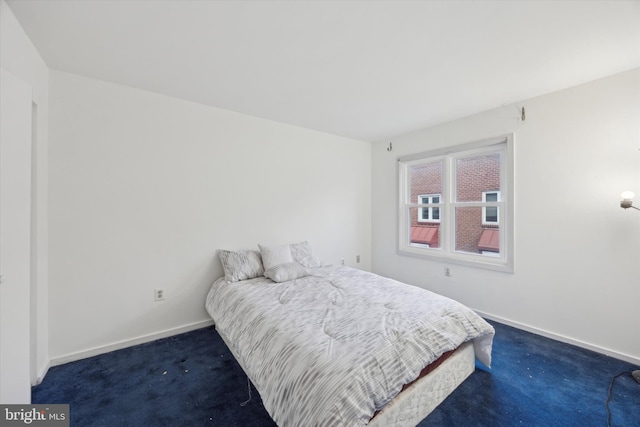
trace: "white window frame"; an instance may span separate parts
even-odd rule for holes
[[[398,172],[397,241],[397,254],[404,255],[506,272],[514,272],[514,159],[513,134],[508,135],[401,157],[397,159]],[[501,153],[501,163],[499,200],[495,202],[480,201],[476,202],[464,202],[456,201],[455,163],[456,159],[492,153]],[[498,207],[500,232],[499,253],[485,254],[476,254],[455,251],[455,209],[467,207],[486,207],[493,206]],[[427,205],[416,203],[411,199],[410,188],[410,169],[411,165],[443,161],[443,171],[440,203]],[[411,229],[411,210],[437,205],[440,209],[440,233],[439,248],[429,248],[410,244]]]
[[[497,219],[496,221],[488,221],[487,218],[487,211],[486,213],[488,207],[497,207],[497,204],[494,205],[493,202],[487,202],[486,198],[487,194],[497,194],[497,199],[496,203],[501,201],[501,193],[498,189],[493,191],[487,191],[482,193],[482,201],[488,204],[482,207],[482,225],[500,225],[500,209],[498,208],[496,213]]]
[[[441,198],[441,194],[423,194],[418,196],[418,200],[417,203],[421,205],[429,205],[420,207],[418,211],[418,222],[425,223],[440,223],[440,218],[439,201]],[[438,208],[438,219],[433,219],[433,210]],[[426,209],[428,213],[428,219],[423,219],[423,213]],[[433,200],[434,196],[438,198],[438,202],[434,202]],[[423,198],[427,198],[430,200],[424,203]]]

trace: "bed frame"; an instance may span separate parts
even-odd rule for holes
[[[368,427],[414,427],[425,418],[457,388],[475,369],[475,354],[472,342],[466,342],[457,349],[449,358],[427,375],[414,382],[391,401],[369,422]]]

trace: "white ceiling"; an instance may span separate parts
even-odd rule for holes
[[[533,97],[640,66],[640,1],[323,1],[39,0],[7,0],[11,8],[50,68],[122,84],[226,109],[362,140],[375,141]]]

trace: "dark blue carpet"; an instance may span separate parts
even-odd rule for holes
[[[100,426],[221,426],[275,426],[266,412],[255,389],[251,387],[251,400],[244,406],[240,405],[249,398],[247,379],[213,327],[199,330],[51,368],[42,384],[31,389],[33,403],[53,404],[58,403],[70,404],[71,425],[79,427]],[[616,374],[639,368],[622,361],[496,323],[492,322],[496,329],[492,371],[488,372],[480,367],[419,426],[607,426],[607,416],[605,405],[611,380]],[[615,380],[610,403],[612,426],[640,426],[640,386],[627,373]]]

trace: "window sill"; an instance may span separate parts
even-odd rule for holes
[[[491,255],[452,253],[454,254],[441,252],[438,248],[429,249],[422,247],[417,247],[413,246],[395,250],[398,255],[431,260],[449,264],[459,265],[507,273],[514,273],[513,262]]]

